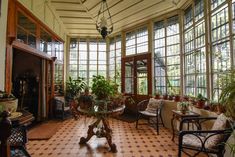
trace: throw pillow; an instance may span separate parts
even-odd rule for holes
[[[214,148],[219,144],[220,144],[224,137],[224,135],[220,134],[217,135],[209,134],[206,136],[210,138],[208,138],[205,144],[205,147],[208,148]],[[223,130],[227,128],[229,124],[228,119],[224,114],[220,114],[217,118],[211,130]],[[212,136],[210,137],[208,136]]]
[[[153,98],[150,98],[149,102],[147,106],[146,111],[153,113],[156,113],[156,111],[160,106],[162,102],[162,100],[157,100]]]

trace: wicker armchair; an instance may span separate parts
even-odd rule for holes
[[[178,157],[181,157],[182,153],[182,152],[188,156],[192,156],[194,157],[202,153],[207,154],[205,155],[209,156],[209,154],[215,154],[219,157],[223,157],[223,156],[225,149],[225,142],[227,141],[231,134],[233,130],[227,123],[226,125],[228,126],[224,129],[220,130],[201,130],[201,125],[206,122],[210,120],[214,120],[218,121],[216,117],[196,117],[192,118],[186,118],[180,122],[180,128],[182,128],[184,123],[186,123],[194,121],[198,129],[199,130],[195,130],[181,131],[179,135],[179,145],[178,143],[179,148],[178,153]],[[190,152],[185,150],[191,150]]]
[[[68,106],[65,100],[64,96],[59,96],[61,97],[55,97],[54,100],[54,113],[55,117],[61,118],[63,120],[67,117],[71,115],[71,113],[70,106]]]
[[[138,103],[137,106],[137,115],[136,128],[138,128],[138,125],[146,124],[147,123],[143,123],[139,124],[139,120],[142,118],[144,118],[148,120],[148,123],[147,124],[151,123],[151,122],[156,125],[157,130],[157,134],[159,134],[159,125],[162,124],[164,128],[164,124],[163,122],[161,113],[163,105],[163,104],[162,102],[158,108],[157,108],[155,113],[147,111],[146,109],[149,102],[149,98],[148,100],[144,100]],[[156,122],[154,119],[154,118],[156,118]],[[153,120],[151,121],[152,118]]]

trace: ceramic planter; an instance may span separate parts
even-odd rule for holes
[[[16,112],[18,105],[18,99],[0,99],[0,110],[4,111],[15,112]]]

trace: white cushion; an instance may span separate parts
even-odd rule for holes
[[[184,136],[183,137],[183,145],[194,147],[202,147],[202,144],[204,140],[204,137],[200,136],[198,137],[192,134],[188,134]]]
[[[144,110],[146,111],[138,111],[142,114],[148,116],[156,117],[156,113],[151,112]]]
[[[227,128],[228,126],[228,119],[224,114],[220,114],[217,118],[211,130],[223,130]],[[211,136],[212,134],[208,134],[207,136],[208,138],[205,144],[205,147],[208,148],[214,148],[219,144],[220,144],[223,139],[223,136],[225,136],[221,134]],[[210,135],[211,137],[209,137]]]
[[[157,109],[159,108],[162,102],[162,100],[158,100],[153,98],[150,98],[149,102],[145,111],[152,113],[154,113],[155,114]]]

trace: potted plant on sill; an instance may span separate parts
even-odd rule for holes
[[[204,108],[205,104],[205,103],[208,99],[205,97],[200,93],[199,93],[196,98],[197,101],[196,106],[197,107],[201,109]]]
[[[162,98],[165,100],[169,99],[168,98],[168,94],[166,93],[164,93]]]
[[[161,99],[161,91],[156,91],[155,95],[155,99]]]

